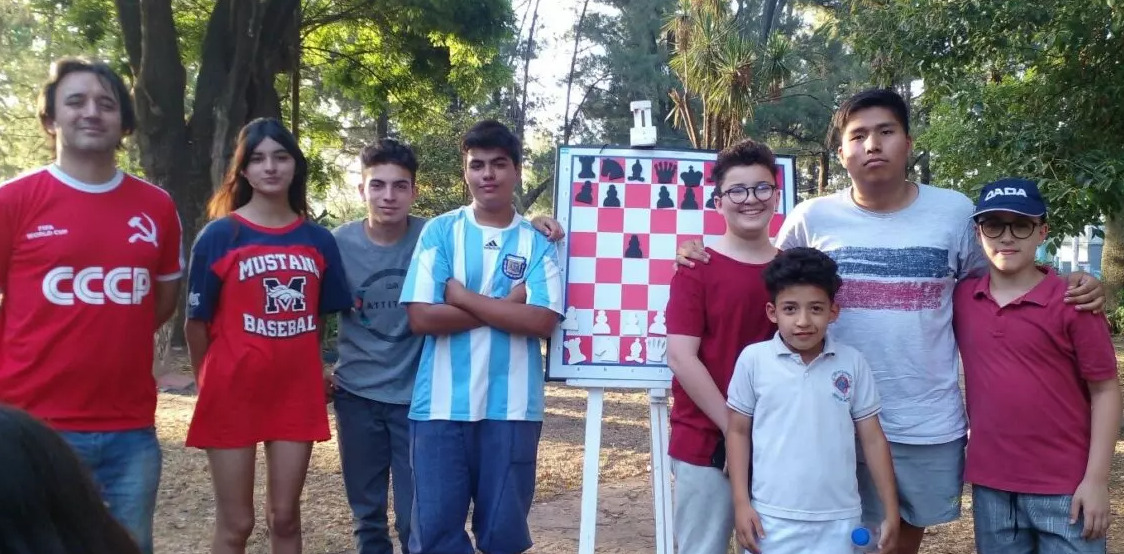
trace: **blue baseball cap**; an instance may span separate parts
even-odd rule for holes
[[[972,215],[973,220],[983,213],[998,211],[1011,212],[1032,217],[1042,217],[1046,215],[1046,206],[1035,181],[1018,178],[1004,178],[985,185],[981,191],[975,211]]]

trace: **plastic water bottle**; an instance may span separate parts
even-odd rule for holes
[[[877,552],[880,538],[880,528],[877,526],[863,526],[854,529],[851,534],[851,542],[856,551],[861,552]]]

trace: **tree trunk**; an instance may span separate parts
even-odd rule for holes
[[[379,113],[376,123],[376,138],[379,139],[387,138],[389,135],[389,107],[384,104]]]
[[[1105,233],[1101,264],[1102,272],[1102,281],[1105,287],[1108,304],[1107,309],[1114,309],[1118,304],[1120,292],[1124,289],[1124,210],[1106,218]]]
[[[564,107],[564,114],[563,145],[569,145],[572,132],[573,122],[576,118],[571,118],[569,113],[572,87],[575,75],[575,71],[583,25],[589,0],[584,0],[581,12],[577,23],[574,28],[574,41],[572,58],[567,80],[566,93],[566,97]]]
[[[233,137],[249,118],[263,116],[280,117],[280,98],[272,81],[280,71],[297,68],[292,29],[299,5],[299,0],[218,0],[210,17],[203,45],[192,113],[188,121],[184,108],[186,77],[179,51],[170,0],[116,0],[122,35],[133,76],[137,110],[137,130],[135,134],[147,178],[165,188],[176,202],[183,224],[185,249],[191,245],[205,220],[205,203],[220,182],[233,147]],[[182,344],[182,312],[173,319],[172,342]]]
[[[819,170],[817,188],[817,195],[824,195],[827,189],[829,180],[829,164],[830,160],[828,151],[826,150],[820,152],[818,156],[819,164]]]
[[[528,38],[523,59],[524,70],[522,83],[521,98],[515,119],[516,130],[515,133],[522,143],[525,143],[525,129],[528,98],[529,72],[529,65],[534,55],[534,37],[539,6],[539,0],[535,0],[531,21],[531,25],[528,31]]]

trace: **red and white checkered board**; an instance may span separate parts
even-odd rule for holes
[[[656,322],[667,305],[677,245],[700,237],[708,245],[725,233],[725,220],[712,206],[711,195],[715,187],[711,177],[716,153],[700,151],[654,151],[590,148],[591,155],[572,147],[560,151],[558,178],[561,185],[556,193],[556,215],[567,229],[567,237],[561,250],[567,317],[551,345],[551,377],[579,376],[583,367],[643,378],[669,378],[666,367],[666,322]],[[791,159],[778,162],[777,181],[785,199],[772,223],[771,234],[775,235],[792,204],[787,199],[793,195]],[[626,256],[632,241],[638,244],[642,257]],[[683,208],[687,194],[693,194],[696,209]],[[688,182],[700,184],[689,188]]]

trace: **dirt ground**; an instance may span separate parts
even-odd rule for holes
[[[605,400],[603,424],[597,541],[597,552],[606,554],[649,553],[655,550],[655,533],[649,469],[649,421],[647,395],[643,392],[607,392]],[[539,453],[537,496],[530,518],[536,553],[576,553],[578,548],[584,431],[585,391],[554,383],[547,385],[547,413]],[[157,425],[165,459],[156,517],[156,551],[160,554],[207,553],[214,520],[213,495],[204,452],[182,446],[195,401],[189,391],[161,393],[157,415]],[[353,553],[350,514],[345,497],[335,439],[315,445],[303,498],[302,511],[305,551],[309,553]],[[922,551],[926,554],[965,554],[973,552],[970,496],[964,495],[964,515],[958,522],[929,529]],[[1115,519],[1110,532],[1109,553],[1124,553],[1124,483],[1124,442],[1118,440],[1110,488]],[[264,497],[264,456],[259,453],[256,500],[260,515],[247,552],[268,553],[268,542],[261,507]],[[172,379],[169,388],[182,387],[185,382]]]

